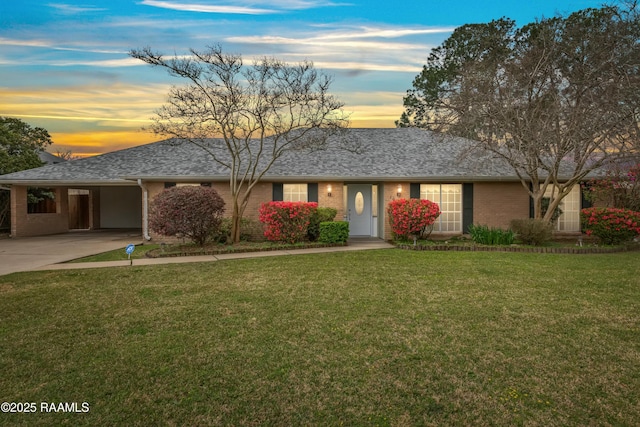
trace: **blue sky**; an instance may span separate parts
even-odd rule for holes
[[[538,18],[564,14],[589,7],[599,7],[603,1],[577,0],[484,1],[380,0],[120,0],[75,2],[60,0],[1,0],[0,9],[0,116],[18,117],[30,124],[48,129],[55,143],[52,151],[70,150],[79,155],[91,155],[152,141],[158,137],[140,130],[165,100],[170,86],[182,82],[127,56],[129,50],[147,46],[168,54],[183,53],[189,48],[200,49],[212,44],[220,44],[226,52],[242,54],[245,60],[263,56],[274,56],[289,62],[312,60],[316,67],[335,77],[332,90],[346,105],[345,110],[352,113],[352,127],[391,127],[402,111],[402,98],[424,63],[431,49],[444,41],[456,27],[468,23],[479,23],[506,16],[523,25]]]

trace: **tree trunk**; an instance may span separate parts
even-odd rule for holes
[[[234,196],[233,199],[233,211],[232,211],[230,236],[232,243],[237,243],[240,241],[242,212],[240,212],[240,208],[237,202],[237,196]]]
[[[534,191],[532,196],[533,200],[534,208],[534,216],[532,216],[536,219],[543,219],[542,216],[542,199],[544,194],[539,190],[538,191]]]
[[[230,236],[232,243],[236,243],[240,242],[241,234],[241,224],[245,209],[247,205],[250,193],[246,193],[242,195],[242,197],[238,194],[233,194],[232,197],[233,211],[232,211]]]
[[[556,210],[564,197],[562,197],[559,195],[555,195],[555,197],[549,201],[549,205],[547,209],[547,211],[543,219],[548,222],[551,222]]]

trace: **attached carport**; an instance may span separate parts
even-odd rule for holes
[[[117,185],[110,183],[101,183],[89,186],[85,183],[69,182],[48,182],[44,181],[14,182],[10,185],[11,193],[11,237],[34,236],[63,233],[76,228],[91,230],[106,229],[142,229],[142,189],[134,182],[124,180]],[[46,196],[46,203],[33,204],[33,198],[28,196],[29,190],[37,189]]]

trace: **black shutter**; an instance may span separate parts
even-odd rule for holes
[[[413,199],[420,199],[420,183],[410,183],[410,198]]]
[[[308,183],[307,186],[307,201],[310,202],[318,202],[318,183]]]
[[[273,201],[283,201],[284,194],[283,185],[282,183],[273,183],[272,198]]]
[[[164,186],[165,189],[176,186],[176,182],[166,182],[165,181]]]
[[[473,211],[474,193],[473,191],[474,187],[472,182],[463,184],[462,192],[463,220],[463,233],[469,233],[469,228],[473,223]]]
[[[530,195],[529,200],[529,218],[534,218],[535,213],[534,200]],[[533,190],[533,184],[531,183],[529,183],[529,188],[532,192]]]
[[[590,200],[586,199],[585,194],[585,192],[589,189],[586,183],[585,186],[580,188],[581,194],[581,209],[584,209],[589,208],[593,206]]]

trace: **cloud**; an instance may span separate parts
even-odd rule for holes
[[[41,41],[40,39],[26,40],[12,39],[0,37],[0,45],[8,45],[30,47],[50,47],[52,46],[51,42],[43,39]]]
[[[349,76],[357,76],[364,72],[378,71],[387,72],[417,73],[421,71],[424,58],[433,46],[426,43],[425,36],[450,33],[454,27],[416,27],[412,28],[387,26],[348,26],[332,29],[326,26],[322,27],[314,26],[316,32],[287,33],[283,31],[276,35],[242,35],[226,37],[225,42],[244,45],[250,49],[264,52],[265,46],[272,51],[269,55],[277,56],[289,61],[296,61],[301,58],[313,60],[315,65],[321,68],[347,71]],[[325,28],[319,32],[317,28]]]
[[[90,12],[99,12],[109,10],[104,8],[71,5],[67,4],[55,3],[49,3],[48,6],[55,9],[61,13],[70,15],[72,14],[76,14]]]
[[[47,63],[46,65],[62,67],[85,66],[110,68],[138,66],[145,65],[142,61],[134,58],[127,57],[125,58],[121,58],[101,60],[76,60],[58,61],[54,60]]]
[[[349,4],[320,0],[294,0],[252,1],[229,1],[234,4],[218,5],[212,5],[199,3],[161,0],[143,0],[141,4],[149,6],[173,10],[206,13],[229,14],[237,14],[260,15],[279,13],[283,11],[312,9],[322,7],[327,7],[344,6]],[[264,7],[255,7],[263,3]]]
[[[272,9],[266,9],[251,7],[224,5],[208,5],[193,3],[184,3],[172,1],[148,0],[143,0],[140,4],[161,8],[182,11],[207,13],[230,14],[238,14],[259,15],[276,13],[276,10]]]

